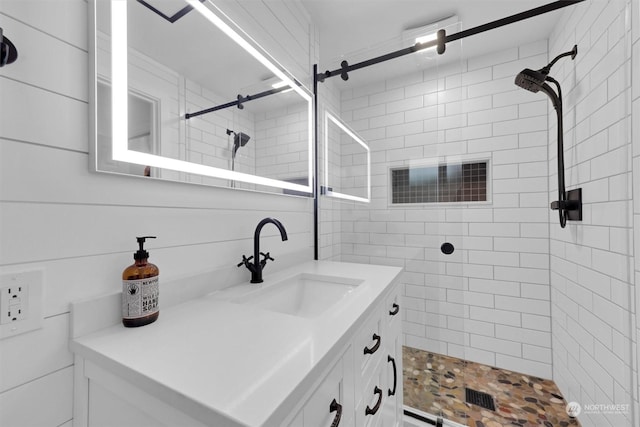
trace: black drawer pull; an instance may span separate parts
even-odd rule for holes
[[[334,398],[330,405],[330,413],[335,412],[336,412],[335,418],[334,419],[331,425],[331,427],[338,427],[340,423],[342,412],[342,405],[340,405]]]
[[[393,303],[392,307],[394,309],[389,311],[389,315],[394,316],[398,314],[399,310],[399,305],[397,303]]]
[[[365,410],[365,415],[375,415],[379,409],[382,401],[382,391],[379,387],[375,386],[374,390],[374,394],[378,394],[378,400],[376,404],[372,409],[368,405]]]
[[[397,371],[395,359],[392,356],[388,355],[388,362],[391,362],[393,367],[393,379],[394,377],[393,384],[393,390],[389,389],[388,392],[388,396],[392,396],[395,395],[396,391],[397,383]]]
[[[372,337],[373,340],[376,340],[376,344],[372,347],[371,348],[365,347],[364,350],[364,354],[372,354],[376,352],[380,346],[381,342],[381,337],[378,335],[374,333]]]

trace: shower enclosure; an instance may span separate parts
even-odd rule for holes
[[[340,129],[318,125],[320,149],[319,249],[319,259],[403,266],[403,338],[405,357],[405,409],[433,425],[466,425],[471,418],[489,425],[499,425],[496,417],[543,425],[578,425],[567,415],[566,404],[572,401],[608,400],[626,404],[631,401],[631,340],[618,332],[631,330],[631,320],[609,292],[615,281],[620,304],[633,299],[629,289],[630,245],[595,243],[596,233],[607,232],[607,236],[627,234],[633,224],[626,204],[615,218],[605,219],[599,204],[610,200],[592,193],[594,183],[629,175],[631,165],[623,162],[615,176],[584,176],[591,157],[575,147],[584,140],[585,113],[576,73],[576,61],[559,61],[552,72],[564,89],[564,149],[568,187],[584,186],[585,222],[570,222],[562,229],[549,205],[558,198],[558,121],[549,99],[517,88],[513,81],[524,66],[536,70],[575,44],[557,36],[551,44],[547,38],[478,56],[462,51],[463,40],[448,43],[444,56],[429,50],[346,73],[347,65],[365,59],[354,54],[345,66],[341,57],[331,63],[349,79],[330,78],[318,85],[318,123],[323,123],[326,110],[337,116],[368,145],[370,160],[370,201],[330,197],[338,181],[342,192],[363,192],[363,151]],[[594,425],[605,425],[609,415],[589,413],[579,417]],[[598,352],[617,369],[611,381],[603,362],[599,362],[593,353]],[[609,188],[623,200],[630,200],[629,190]],[[631,412],[620,415],[619,425],[631,425]],[[613,340],[620,353],[616,357],[603,343]],[[615,266],[606,266],[592,255],[615,261]],[[553,383],[554,379],[566,399],[550,388]],[[460,30],[458,22],[445,32],[449,35]],[[530,390],[531,396],[511,390]],[[398,48],[383,45],[382,52]],[[592,208],[598,217],[588,217]],[[621,19],[611,27],[624,25]]]

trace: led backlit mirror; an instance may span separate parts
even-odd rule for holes
[[[362,202],[370,202],[370,150],[364,140],[360,137],[339,118],[326,110],[324,125],[324,142],[325,154],[324,181],[323,192],[326,196]]]
[[[93,91],[95,144],[92,148],[92,168],[97,171],[154,177],[195,183],[309,196],[312,190],[312,94],[234,23],[210,0],[93,0],[95,32],[92,54],[95,69]]]

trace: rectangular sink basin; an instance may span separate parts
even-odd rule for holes
[[[308,318],[316,317],[324,312],[330,307],[351,293],[363,280],[349,278],[302,273],[245,296],[231,300],[235,303],[244,304],[271,311]]]

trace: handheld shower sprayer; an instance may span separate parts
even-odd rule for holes
[[[558,177],[558,188],[559,200],[551,203],[551,210],[559,210],[559,219],[561,227],[564,228],[567,220],[582,220],[582,207],[581,190],[580,188],[567,192],[565,189],[564,166],[563,131],[562,96],[560,84],[557,80],[548,75],[552,66],[560,59],[567,56],[571,56],[572,61],[577,56],[577,45],[574,45],[572,50],[561,54],[556,57],[546,66],[538,70],[525,69],[518,74],[515,79],[515,84],[520,87],[534,93],[541,91],[545,93],[551,100],[556,111],[558,123],[557,145]],[[557,94],[553,89],[547,82],[554,84],[557,89]]]

